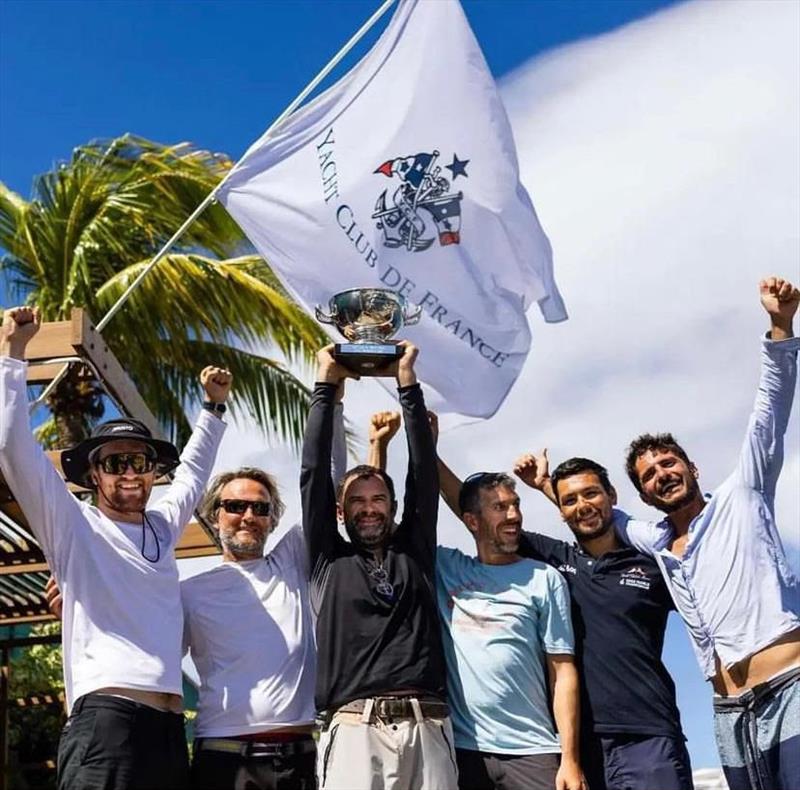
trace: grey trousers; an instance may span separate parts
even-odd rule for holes
[[[318,748],[317,776],[320,790],[456,790],[458,783],[451,722],[449,718],[407,718],[385,719],[371,714],[366,721],[361,714],[336,712],[321,733]]]

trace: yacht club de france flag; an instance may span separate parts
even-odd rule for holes
[[[390,287],[424,309],[421,322],[400,332],[421,348],[416,370],[428,388],[431,408],[484,418],[496,412],[518,375],[532,343],[525,311],[536,301],[546,321],[560,321],[568,317],[553,277],[551,247],[521,182],[511,129],[492,77],[458,0],[401,0],[391,21],[373,48],[344,78],[291,116],[276,131],[254,143],[224,182],[217,196],[295,298],[313,314],[315,304],[326,305],[334,293],[354,287]]]

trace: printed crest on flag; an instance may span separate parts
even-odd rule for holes
[[[459,243],[460,213],[461,192],[448,194],[451,183],[441,175],[441,167],[435,164],[440,153],[437,149],[430,153],[420,153],[412,157],[402,157],[384,162],[374,171],[391,178],[396,176],[401,183],[389,198],[391,204],[387,207],[387,188],[382,191],[376,203],[372,218],[378,220],[377,227],[384,231],[384,245],[391,248],[403,246],[410,251],[422,251],[428,249],[438,236],[439,243],[443,245]],[[453,178],[466,174],[465,166],[469,160],[461,162],[454,154],[453,165],[446,166],[453,171]],[[432,222],[433,234],[429,233]]]
[[[428,389],[428,405],[440,411],[487,418],[496,411],[521,370],[532,343],[525,311],[536,301],[547,322],[564,320],[567,316],[553,277],[551,249],[528,195],[521,184],[512,133],[492,77],[458,0],[401,0],[391,22],[368,54],[341,80],[285,121],[276,132],[255,142],[236,166],[217,196],[289,290],[311,312],[337,292],[356,287],[389,287],[423,308],[422,322],[399,333],[420,347],[416,370]]]

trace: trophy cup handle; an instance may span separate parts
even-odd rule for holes
[[[419,305],[407,304],[404,310],[403,317],[403,321],[404,325],[411,325],[416,324],[419,322],[422,312],[422,307]]]
[[[335,318],[337,314],[337,310],[334,307],[330,314],[326,313],[318,303],[315,307],[315,313],[316,319],[322,323],[329,324],[335,324]]]

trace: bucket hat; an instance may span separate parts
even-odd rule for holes
[[[89,475],[92,453],[106,443],[121,440],[131,440],[140,441],[151,447],[156,452],[156,471],[158,475],[163,475],[175,468],[179,462],[179,455],[175,446],[167,441],[154,438],[148,427],[141,421],[130,418],[120,418],[105,422],[95,427],[89,437],[75,446],[61,452],[61,463],[65,478],[70,482],[89,488],[93,487]]]

